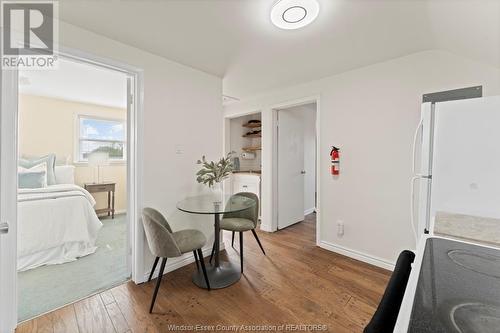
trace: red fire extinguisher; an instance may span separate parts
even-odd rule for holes
[[[334,175],[339,175],[339,166],[340,162],[339,158],[340,156],[339,151],[340,149],[334,146],[332,146],[332,149],[330,153],[331,161],[331,174]]]

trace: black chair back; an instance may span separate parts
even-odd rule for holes
[[[368,325],[364,329],[363,333],[388,333],[393,332],[397,319],[408,281],[411,271],[411,264],[414,262],[415,254],[408,250],[403,250],[400,254],[397,260],[395,268],[392,274],[383,296],[376,311]]]

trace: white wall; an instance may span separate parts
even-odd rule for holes
[[[213,238],[213,217],[182,213],[176,209],[176,203],[185,197],[203,191],[204,187],[196,183],[195,176],[198,167],[195,162],[204,154],[211,159],[220,158],[222,151],[222,84],[220,78],[195,70],[160,57],[61,22],[60,27],[60,43],[64,46],[125,63],[143,69],[144,78],[143,151],[143,158],[139,162],[143,167],[143,173],[139,178],[139,184],[142,188],[144,202],[139,203],[140,207],[151,206],[160,210],[166,217],[174,230],[189,228],[196,228],[204,231],[209,239],[206,249],[210,249]],[[143,271],[148,272],[151,266],[152,258],[145,242],[144,247],[146,261]],[[168,260],[167,269],[177,266],[176,260]],[[177,149],[183,153],[177,154]]]
[[[49,97],[20,94],[18,104],[18,148],[20,156],[43,156],[49,153],[55,153],[57,162],[75,165],[75,183],[83,187],[85,183],[97,182],[97,175],[96,168],[88,165],[88,163],[74,163],[77,136],[75,122],[79,115],[92,116],[109,119],[118,119],[126,121],[127,113],[126,109],[65,100]],[[127,209],[127,166],[125,162],[117,162],[100,168],[102,182],[116,182],[115,207],[117,213],[124,213]],[[102,192],[92,194],[96,200],[96,209],[107,207],[107,193]],[[126,89],[122,92],[126,96]]]
[[[321,233],[319,243],[322,247],[385,267],[391,268],[401,250],[411,248],[415,245],[409,223],[410,208],[411,149],[413,132],[418,122],[422,95],[431,92],[483,84],[483,95],[500,94],[500,70],[445,52],[433,50],[414,54],[307,83],[267,93],[225,107],[225,115],[234,115],[255,110],[262,110],[263,119],[272,119],[272,107],[285,102],[315,95],[320,95],[319,112],[320,117],[319,132],[320,168],[319,203]],[[269,142],[264,142],[263,161],[263,199],[272,197],[272,175],[264,177],[271,164],[273,157]],[[331,144],[341,148],[341,175],[334,179],[329,173],[330,164],[329,155]],[[272,204],[263,203],[263,225],[274,225]],[[345,235],[341,238],[336,235],[336,224],[339,219],[345,222]],[[263,137],[272,131],[272,126],[264,127]]]

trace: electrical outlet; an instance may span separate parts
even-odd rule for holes
[[[344,222],[340,220],[338,220],[337,223],[337,236],[339,237],[343,237],[344,233]]]

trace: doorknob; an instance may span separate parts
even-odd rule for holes
[[[9,229],[9,227],[8,223],[1,223],[0,226],[0,234],[4,234],[8,233]]]
[[[306,172],[307,171],[303,170],[302,169],[301,174],[306,174]]]

